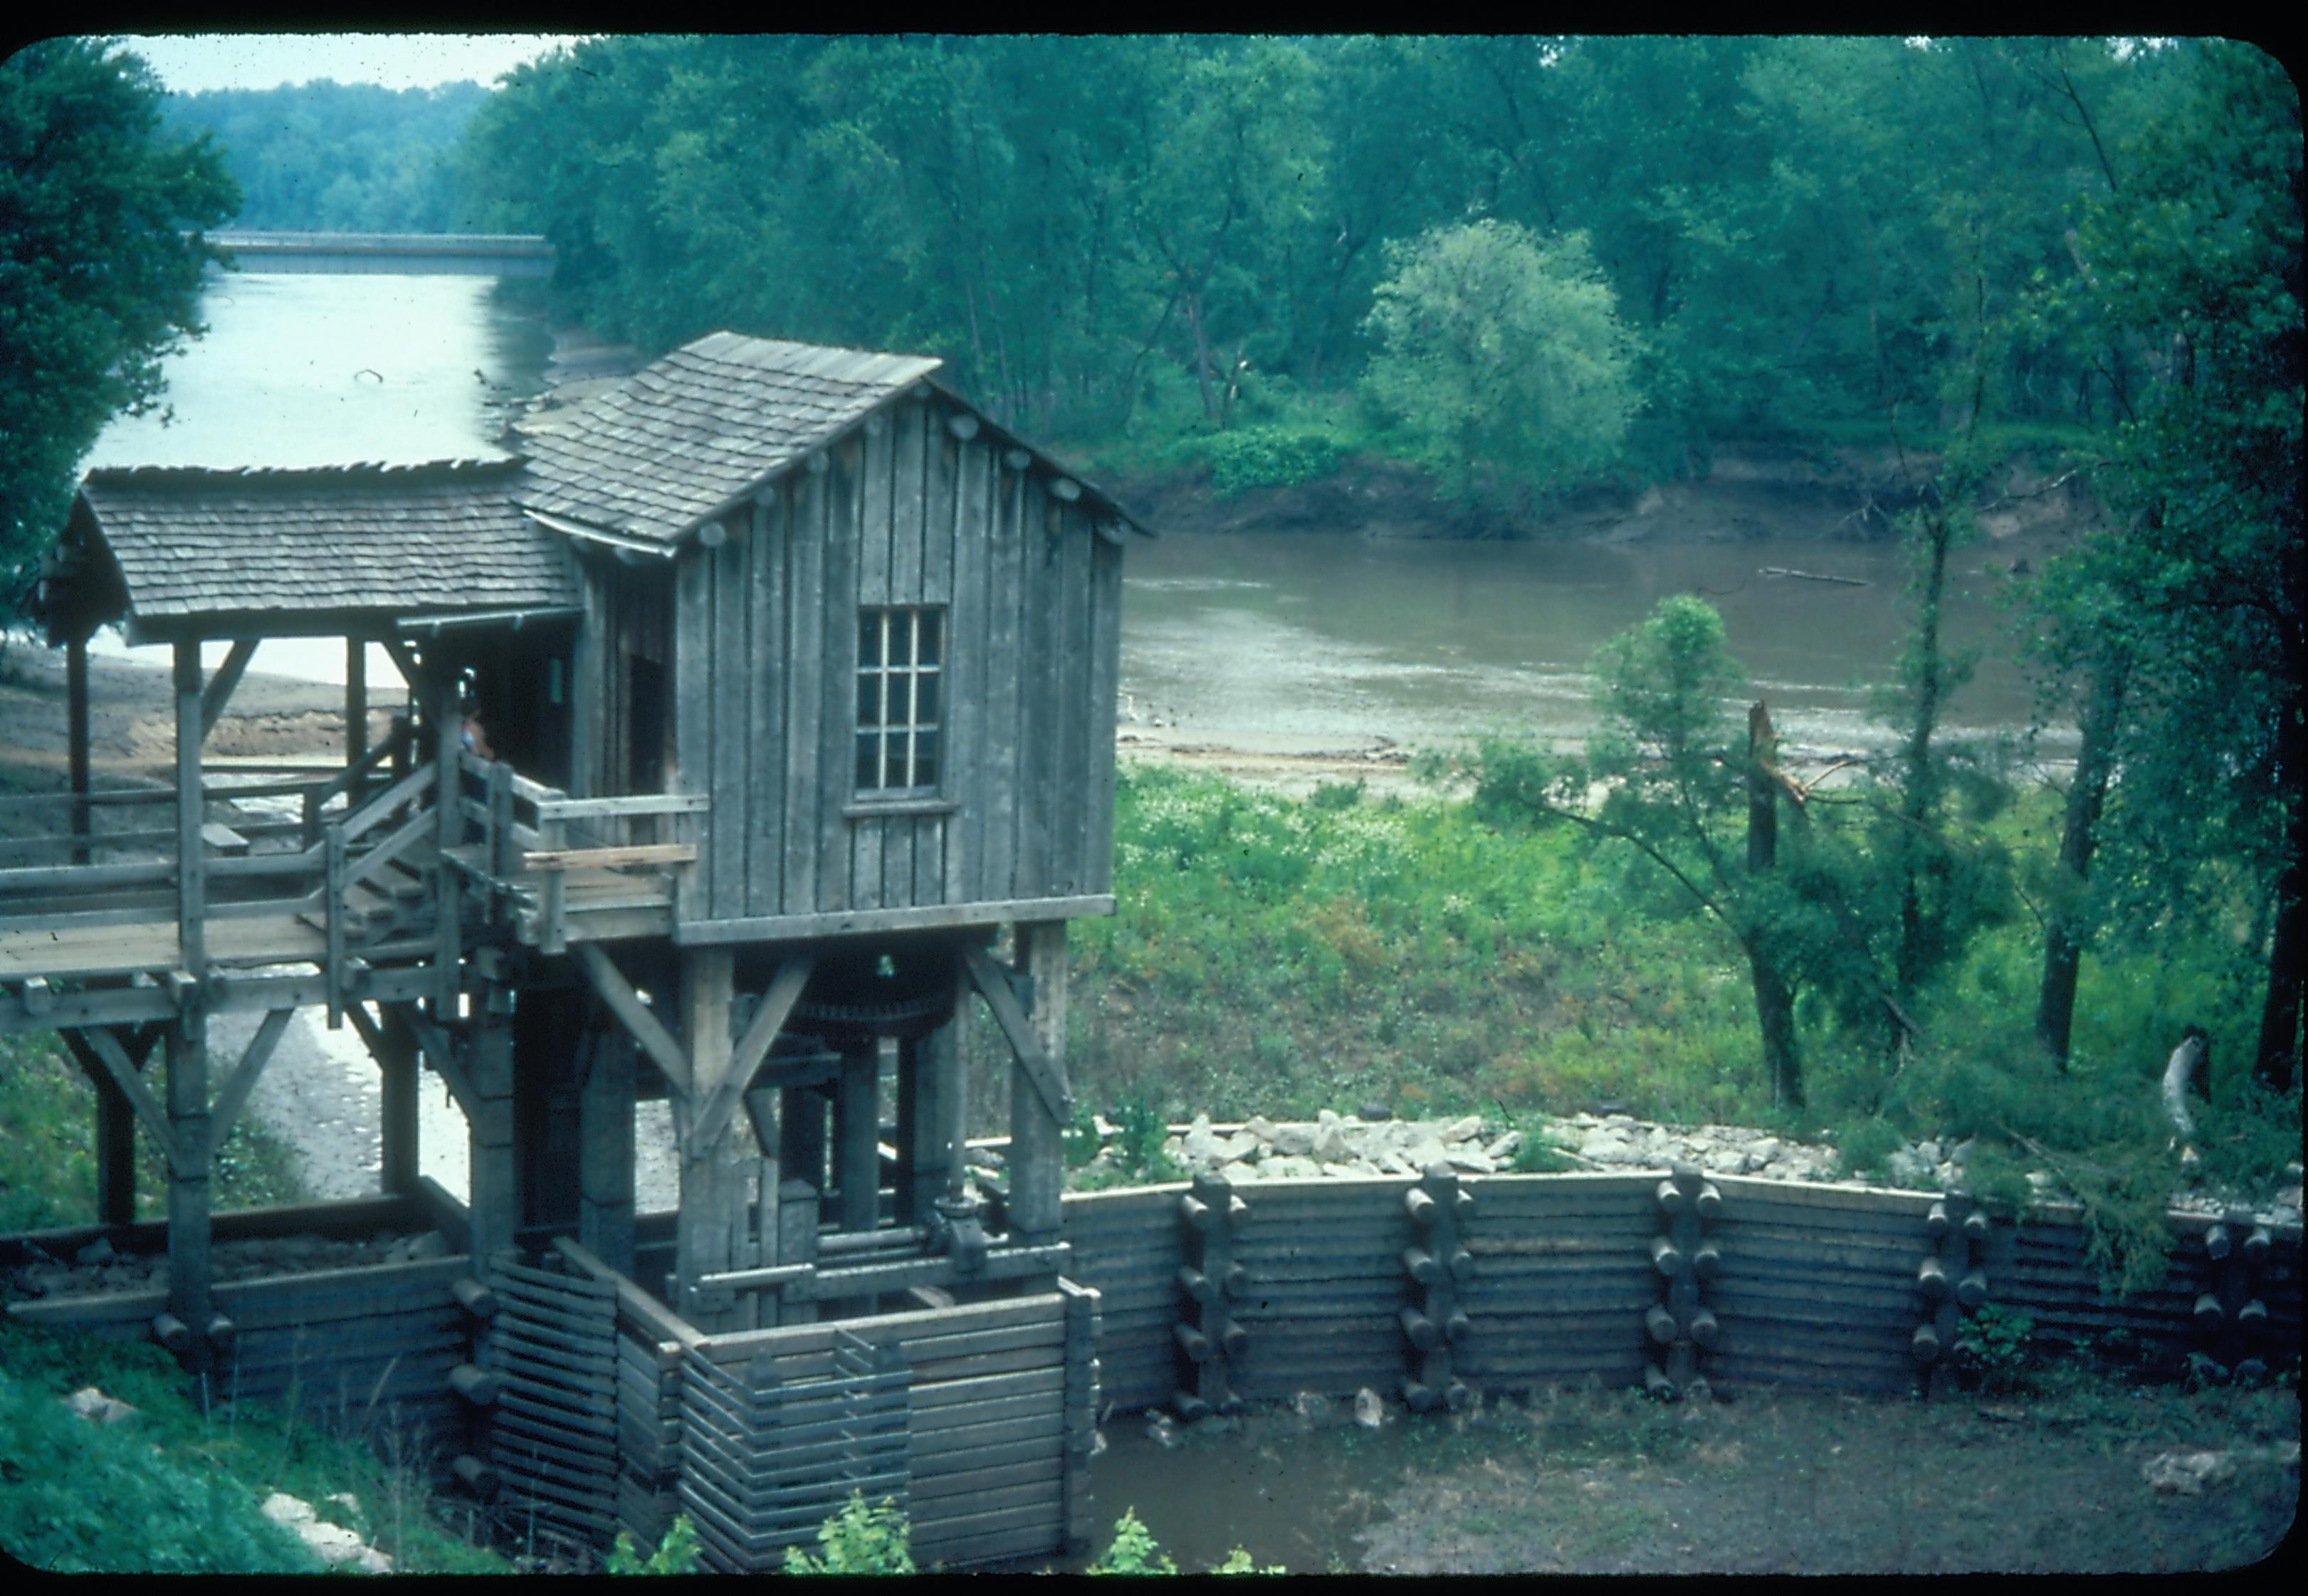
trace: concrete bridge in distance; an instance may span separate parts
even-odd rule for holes
[[[394,234],[229,230],[208,234],[210,240],[231,252],[240,271],[254,272],[418,275],[457,274],[516,278],[548,278],[553,267],[553,248],[543,236],[492,234]]]

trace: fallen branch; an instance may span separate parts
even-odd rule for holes
[[[1769,577],[1798,579],[1825,583],[1859,587],[1869,587],[1874,585],[1871,581],[1837,575],[1818,574],[1782,567],[1763,567],[1759,569],[1759,574]]]

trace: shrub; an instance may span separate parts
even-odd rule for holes
[[[1287,487],[1326,475],[1336,468],[1343,450],[1337,437],[1325,428],[1301,424],[1275,424],[1242,427],[1210,436],[1205,446],[1214,487],[1222,494],[1233,494],[1257,487]]]
[[[878,1575],[909,1574],[917,1572],[909,1551],[909,1528],[905,1515],[889,1497],[877,1505],[868,1505],[860,1492],[854,1492],[848,1505],[821,1526],[817,1537],[826,1550],[816,1557],[797,1547],[788,1549],[787,1573],[797,1574]]]
[[[1175,1574],[1179,1572],[1174,1560],[1160,1550],[1148,1528],[1137,1519],[1133,1508],[1129,1508],[1116,1523],[1114,1539],[1107,1550],[1084,1571],[1092,1575],[1122,1574],[1125,1575]]]
[[[661,1575],[685,1574],[696,1572],[702,1558],[702,1548],[694,1524],[686,1514],[677,1514],[667,1527],[657,1549],[645,1558],[641,1556],[629,1531],[620,1529],[606,1563],[607,1573],[618,1575]]]

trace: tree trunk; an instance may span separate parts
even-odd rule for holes
[[[2300,789],[2308,768],[2308,577],[2304,577],[2296,540],[2294,557],[2285,562],[2280,577],[2278,612],[2283,620],[2283,683],[2278,734],[2278,761],[2289,812],[2285,818],[2286,861],[2277,884],[2274,924],[2269,955],[2269,978],[2253,1066],[2254,1078],[2270,1090],[2286,1092],[2299,1080],[2303,1051],[2303,970],[2308,966],[2308,801]]]
[[[1804,1102],[1789,986],[1766,950],[1761,927],[1751,927],[1747,935],[1747,949],[1764,1061],[1776,1104],[1800,1108]],[[1761,875],[1775,868],[1777,848],[1776,804],[1777,784],[1772,772],[1777,739],[1763,701],[1759,700],[1749,709],[1749,757],[1746,775],[1749,807],[1746,865],[1751,875]]]
[[[2094,668],[2081,722],[2079,756],[2066,803],[2058,864],[2063,876],[2063,901],[2054,902],[2045,926],[2045,953],[2037,1024],[2038,1041],[2063,1072],[2070,1054],[2072,1015],[2081,953],[2073,901],[2086,882],[2097,839],[2097,829],[2113,769],[2114,746],[2129,672],[2129,660],[2107,656]]]
[[[1183,293],[1194,347],[1196,372],[1206,418],[1217,418],[1219,410],[1211,382],[1212,358],[1208,343],[1198,288],[1189,285]]]

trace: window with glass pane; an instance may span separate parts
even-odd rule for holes
[[[862,794],[917,794],[934,789],[940,780],[943,608],[935,607],[866,608],[860,614],[857,679],[857,789]]]

